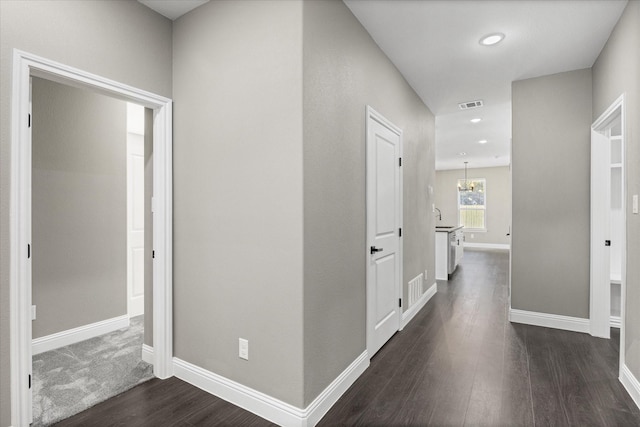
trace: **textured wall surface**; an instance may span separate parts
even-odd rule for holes
[[[574,185],[590,182],[591,68],[513,82],[512,86],[513,130],[512,157],[513,217],[512,252],[512,308],[522,310],[584,318],[589,317],[590,185]]]
[[[365,193],[365,128],[366,106],[369,105],[403,130],[404,222],[404,301],[407,294],[407,282],[428,269],[430,274],[425,287],[434,283],[434,224],[430,206],[433,201],[427,187],[435,182],[434,117],[344,4],[336,1],[306,1],[304,5],[304,314],[304,341],[305,405],[309,403],[366,349],[366,292],[365,269],[366,265],[365,234],[366,216]]]
[[[632,195],[640,195],[640,39],[640,1],[630,1],[596,62],[593,67],[593,120],[597,119],[621,94],[625,95],[626,143],[625,152],[626,162],[625,166],[627,191],[626,197],[627,215],[627,254],[625,327],[626,363],[636,378],[640,378],[640,302],[640,223],[640,215],[631,213]]]
[[[32,337],[37,338],[127,314],[127,222],[126,213],[127,199],[126,176],[126,102],[113,98],[34,77],[32,83],[32,299],[37,308],[37,318],[32,324]]]
[[[174,26],[174,353],[177,357],[296,406],[302,407],[302,207],[302,3],[286,1],[211,1],[177,20]],[[249,339],[249,361],[238,358],[238,338]]]
[[[171,37],[172,33],[171,22],[137,2],[129,1],[21,1],[1,0],[0,5],[0,131],[0,352],[0,426],[10,425],[9,296],[9,226],[11,105],[12,50],[16,48],[171,98]]]

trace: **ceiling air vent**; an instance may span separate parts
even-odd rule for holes
[[[460,109],[463,110],[469,109],[478,108],[483,106],[483,101],[481,100],[477,100],[475,101],[465,102],[458,104]]]

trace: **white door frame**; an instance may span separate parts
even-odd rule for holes
[[[144,236],[144,201],[145,197],[144,172],[144,144],[145,140],[144,131],[144,121],[145,111],[143,107],[139,109],[142,120],[142,134],[131,131],[129,120],[131,119],[129,115],[130,109],[138,109],[138,104],[127,103],[127,127],[126,148],[127,154],[126,158],[127,214],[127,311],[129,318],[144,314],[144,273],[141,282],[142,296],[134,297],[134,292],[136,281],[136,276],[137,268],[144,270],[144,237],[142,238],[141,247],[139,240],[132,235],[135,222],[135,210],[136,200],[142,203],[142,213],[143,217],[142,232]],[[142,183],[141,189],[143,194],[135,194],[136,183],[141,184],[135,174],[135,164],[134,157],[138,156],[142,158]],[[136,247],[143,250],[142,265],[136,265],[134,253]],[[137,148],[142,150],[137,154],[133,153]]]
[[[373,314],[375,310],[374,306],[375,302],[371,289],[370,259],[370,249],[372,238],[372,226],[369,213],[376,207],[372,205],[372,201],[367,196],[366,205],[366,240],[365,244],[366,288],[367,313],[366,318],[366,341],[368,357],[373,357],[374,336],[375,320]],[[403,135],[402,130],[389,121],[383,116],[371,107],[367,105],[366,110],[366,127],[365,144],[368,150],[369,144],[369,131],[372,121],[376,121],[387,128],[392,132],[399,136],[399,157],[403,158]],[[399,237],[398,249],[399,267],[399,273],[398,287],[396,291],[396,298],[401,299],[403,295],[403,237]],[[403,228],[403,168],[400,168],[399,175],[399,199],[398,214],[399,222],[398,227]],[[402,307],[398,306],[396,309],[398,313],[398,330],[402,329]],[[367,177],[365,192],[368,196],[369,179]],[[365,176],[368,176],[368,171]]]
[[[10,244],[10,346],[11,368],[11,424],[16,427],[30,424],[32,413],[29,377],[32,373],[31,294],[31,260],[28,254],[31,243],[31,174],[30,77],[35,76],[76,87],[85,88],[120,99],[137,103],[154,110],[153,139],[154,158],[153,181],[154,192],[153,203],[153,242],[155,253],[153,268],[153,320],[154,376],[164,379],[173,376],[172,355],[172,117],[172,100],[25,52],[13,49],[13,58],[11,145]]]
[[[597,296],[610,292],[610,281],[595,280],[601,275],[599,267],[602,261],[597,254],[604,243],[602,238],[605,234],[598,232],[602,227],[606,214],[598,208],[597,202],[592,196],[591,217],[591,224],[590,295],[590,327],[592,335],[601,336],[596,331],[608,330],[610,323],[609,317],[610,309],[610,304],[601,304],[603,299]],[[626,133],[625,106],[624,95],[620,95],[609,107],[591,126],[592,132],[602,133],[610,127],[612,121],[619,116],[621,122],[623,183],[622,212],[623,232],[621,238],[621,260],[622,264],[621,273],[621,318],[620,341],[620,376],[624,365],[625,341],[624,339],[625,329],[626,273],[627,262],[626,255],[626,201],[627,190],[626,173],[627,169],[625,152],[626,146],[625,142]],[[592,174],[592,186],[599,184],[593,181],[599,179]],[[610,298],[605,298],[607,303]],[[606,289],[601,287],[606,285]]]

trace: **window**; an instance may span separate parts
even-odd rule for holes
[[[468,230],[486,231],[486,179],[471,179],[467,181],[468,186],[473,188],[473,191],[458,191],[458,199],[459,225],[463,225]],[[464,178],[458,181],[458,188],[465,186]]]

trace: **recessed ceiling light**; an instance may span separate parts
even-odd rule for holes
[[[505,35],[501,33],[492,33],[481,38],[479,42],[481,45],[488,46],[494,45],[498,43],[504,39]]]
[[[481,140],[479,140],[478,143],[482,144],[486,144],[488,141],[485,139]]]
[[[478,123],[483,120],[480,118],[474,118],[470,120],[473,123]]]
[[[461,152],[457,154],[460,156],[465,156],[468,154],[465,152]]]

